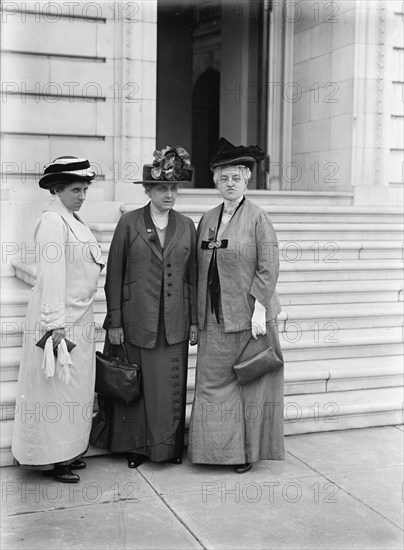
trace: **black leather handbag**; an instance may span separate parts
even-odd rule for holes
[[[125,352],[125,357],[123,360],[108,354],[96,351],[96,373],[95,392],[112,399],[120,401],[128,405],[138,399],[141,393],[141,369],[139,365],[129,363],[126,348],[122,342],[121,345]],[[117,346],[110,346],[109,353],[112,347],[119,347]]]
[[[269,340],[266,335],[258,336],[257,340],[251,337],[238,359],[234,367],[235,372],[237,376],[239,384],[243,386],[247,384],[269,372],[280,369],[283,365],[283,360],[278,357]]]

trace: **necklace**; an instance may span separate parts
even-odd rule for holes
[[[228,200],[224,200],[224,206],[223,213],[227,215],[232,216],[238,207],[243,198],[244,197],[240,197],[240,199],[237,199],[232,201]]]
[[[157,222],[157,220],[152,211],[150,211],[153,222],[157,229],[162,230],[160,231],[165,230],[168,224],[168,215],[167,218],[165,220],[165,224],[163,225],[162,226],[161,222]]]

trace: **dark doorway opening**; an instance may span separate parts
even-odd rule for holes
[[[192,100],[192,158],[195,169],[195,187],[201,188],[214,187],[212,176],[209,166],[209,160],[213,149],[219,137],[219,123],[220,77],[220,73],[213,69],[209,69],[200,76],[194,86]]]
[[[214,188],[209,162],[216,141],[221,135],[234,144],[257,144],[265,150],[266,146],[267,99],[265,93],[267,78],[266,70],[268,49],[268,33],[264,33],[268,21],[264,24],[264,0],[244,0],[231,6],[218,0],[157,0],[157,99],[156,144],[157,148],[180,145],[186,148],[190,154],[194,170],[193,181],[183,187]],[[254,173],[250,183],[250,188],[265,187],[265,172],[262,168],[258,174]]]

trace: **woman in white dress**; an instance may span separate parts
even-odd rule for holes
[[[75,483],[81,478],[71,470],[85,468],[85,461],[79,460],[85,453],[88,446],[92,417],[95,376],[95,337],[93,307],[99,273],[103,266],[100,247],[90,229],[77,214],[86,197],[86,191],[94,175],[87,160],[74,157],[60,157],[47,166],[39,183],[40,187],[48,189],[53,197],[43,212],[35,230],[35,240],[38,254],[37,279],[28,307],[16,398],[16,405],[12,449],[15,460],[21,467],[38,469],[62,482]]]

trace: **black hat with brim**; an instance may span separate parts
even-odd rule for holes
[[[95,178],[95,173],[90,170],[90,164],[88,160],[70,156],[64,156],[56,159],[51,163],[45,167],[44,174],[39,181],[39,186],[45,189],[49,189],[58,184],[68,184],[78,182],[88,183]]]
[[[216,167],[242,165],[247,167],[252,171],[255,165],[255,164],[265,158],[265,152],[258,146],[235,146],[223,137],[221,137],[216,144],[211,156],[210,163],[210,167],[213,172]]]

